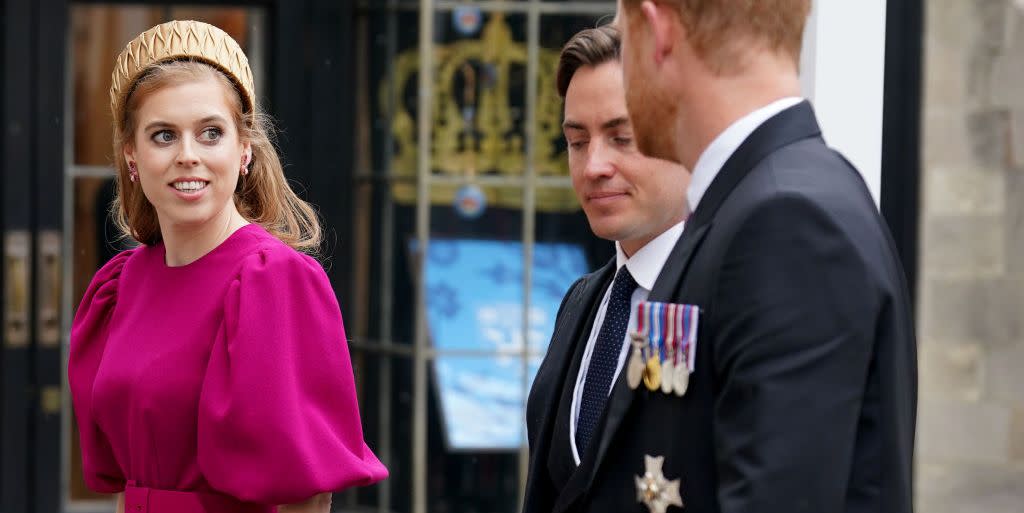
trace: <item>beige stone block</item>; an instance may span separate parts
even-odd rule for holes
[[[982,214],[993,215],[1002,214],[1005,207],[1005,173],[974,167],[961,167],[949,168],[937,166],[926,171],[923,177],[924,187],[923,202],[925,206],[925,216],[937,216]]]
[[[922,340],[919,349],[919,394],[922,399],[953,399],[965,401],[977,401],[981,396],[984,383],[984,362],[980,346],[976,344],[960,344],[943,341]]]
[[[1024,502],[1024,468],[1017,466],[995,465],[973,465],[955,464],[939,465],[923,463],[917,466],[915,479],[916,511],[920,513],[1021,513]]]
[[[925,344],[927,340],[932,340],[929,336],[931,332],[925,328],[934,325],[933,314],[936,308],[933,300],[934,294],[934,283],[937,278],[930,278],[924,275],[923,267],[920,271],[920,276],[917,282],[916,298],[917,303],[915,311],[915,325],[917,329],[917,337],[921,344]]]
[[[997,56],[981,51],[975,46],[966,57],[966,104],[972,111],[994,107],[993,82],[995,78],[994,74]]]
[[[925,12],[925,32],[927,36],[932,37],[939,42],[946,42],[949,46],[963,48],[970,40],[971,33],[968,29],[966,21],[972,17],[972,10],[971,2],[960,0],[928,0]]]
[[[1024,98],[1019,93],[1021,85],[1024,84],[1024,13],[1019,9],[1012,9],[1007,11],[1005,42],[1005,47],[996,60],[994,67],[993,98],[997,105],[1024,106]]]
[[[925,47],[923,59],[923,103],[926,113],[945,112],[960,108],[967,96],[967,55],[965,51],[966,43],[953,44],[948,36],[944,37],[935,33],[925,37]]]
[[[918,435],[918,452],[923,461],[941,464],[1009,464],[1009,445],[1010,411],[1006,406],[987,402],[970,402],[947,399],[936,400],[922,399],[919,404]]]
[[[1006,252],[1004,220],[1001,215],[973,215],[967,216],[947,215],[939,216],[935,215],[925,218],[921,257],[922,272],[927,275],[978,277],[999,275],[1004,271]]]
[[[986,279],[958,278],[939,278],[925,276],[929,282],[924,289],[928,295],[922,298],[921,308],[928,311],[922,313],[921,336],[928,340],[974,341],[984,347],[1015,346],[1024,336],[1024,279],[1005,277]]]
[[[1009,133],[1010,143],[1010,154],[1009,158],[1011,167],[1019,170],[1024,169],[1024,107],[1016,107],[1011,112]],[[1020,87],[1024,87],[1024,78],[1018,83]],[[1024,101],[1024,96],[1018,93],[1018,97]],[[1020,65],[1024,70],[1024,61]]]
[[[992,347],[989,351],[987,357],[986,398],[1000,402],[1014,408],[1024,408],[1024,341],[1012,345]],[[1021,313],[1024,313],[1024,305],[1020,305]]]
[[[1024,100],[1019,93],[1021,85],[1024,84],[1024,34],[1020,46],[998,57],[993,62],[992,97],[993,105],[1019,108],[1024,105]]]
[[[969,114],[966,121],[969,144],[971,150],[972,162],[991,169],[998,169],[1010,166],[1010,144],[1011,130],[1010,126],[1011,114],[1009,109],[1005,107],[1001,107],[975,111]]]
[[[1010,436],[1010,458],[1015,462],[1020,463],[1024,463],[1024,407],[1015,408],[1011,421]]]
[[[971,3],[974,7],[974,12],[970,21],[976,25],[975,31],[976,51],[987,54],[996,55],[1003,53],[1008,45],[1008,36],[1013,18],[1011,18],[1012,11],[1010,2],[1003,0],[977,0]]]
[[[1005,182],[1006,182],[1005,195],[1006,210],[1005,221],[1007,252],[1006,258],[1008,271],[1014,276],[1024,277],[1024,170],[1012,170],[1006,173]],[[1021,311],[1024,311],[1024,305],[1018,305]]]
[[[960,100],[955,107],[938,107],[931,104],[926,105],[924,109],[922,132],[922,145],[921,149],[922,165],[926,175],[936,168],[957,166],[962,167],[968,167],[973,165],[972,151],[967,131],[966,119],[967,113]]]
[[[967,72],[965,63],[966,57],[956,55],[940,54],[924,63],[926,70],[923,80],[923,110],[926,116],[934,114],[944,114],[964,109],[967,96]]]

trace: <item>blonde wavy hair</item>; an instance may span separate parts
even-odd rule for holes
[[[290,247],[308,254],[318,255],[322,238],[322,231],[317,214],[312,206],[298,197],[288,184],[273,139],[274,130],[270,119],[256,105],[251,113],[244,112],[242,100],[236,87],[222,72],[203,62],[190,60],[178,60],[156,64],[147,69],[135,83],[124,105],[121,131],[114,127],[113,142],[114,157],[117,174],[117,185],[111,213],[116,224],[125,235],[145,245],[154,245],[162,239],[156,211],[139,187],[130,182],[128,165],[122,149],[133,144],[137,123],[135,114],[143,99],[154,92],[170,86],[213,78],[225,88],[241,141],[251,143],[252,155],[248,174],[240,177],[234,196],[234,202],[240,214],[249,222],[258,224]]]

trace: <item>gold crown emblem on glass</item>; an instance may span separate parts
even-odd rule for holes
[[[555,144],[562,136],[562,104],[554,84],[559,50],[538,48],[536,109],[532,127],[528,126],[525,101],[526,85],[522,79],[529,64],[527,44],[516,39],[504,13],[492,12],[477,38],[462,38],[434,47],[433,102],[431,125],[431,168],[435,174],[474,183],[478,177],[515,177],[523,175],[529,163],[538,177],[568,177],[567,156]],[[395,143],[390,165],[397,176],[415,177],[418,151],[416,112],[401,98],[420,69],[419,48],[412,48],[395,56],[392,78],[380,84],[381,112],[391,112],[390,130]],[[539,188],[536,194],[536,206],[539,211],[564,212],[580,209],[574,194],[570,188]],[[522,208],[524,191],[517,185],[498,185],[485,188],[488,206]],[[449,205],[455,200],[460,183],[432,183],[430,195],[432,204]],[[416,204],[416,182],[400,179],[392,185],[392,193],[399,204]],[[532,163],[527,162],[525,135],[531,129],[535,138]]]
[[[210,24],[189,20],[176,20],[157,25],[142,33],[129,43],[115,61],[110,92],[111,110],[116,125],[119,130],[123,119],[125,102],[134,88],[136,82],[148,68],[156,64],[178,60],[193,60],[209,64],[225,74],[240,91],[244,110],[252,114],[255,103],[253,77],[247,58],[237,42],[222,30]]]

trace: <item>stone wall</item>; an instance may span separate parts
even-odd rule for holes
[[[926,0],[926,15],[922,136],[922,202],[918,332],[920,352],[920,399],[917,454],[917,513],[1024,513],[1024,0]]]

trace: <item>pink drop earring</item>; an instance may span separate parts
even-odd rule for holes
[[[247,166],[248,162],[248,156],[243,154],[242,161],[240,172],[242,176],[246,176],[249,172],[249,170]]]
[[[129,177],[130,181],[134,183],[134,182],[138,181],[138,171],[135,162],[128,162],[129,172]]]

